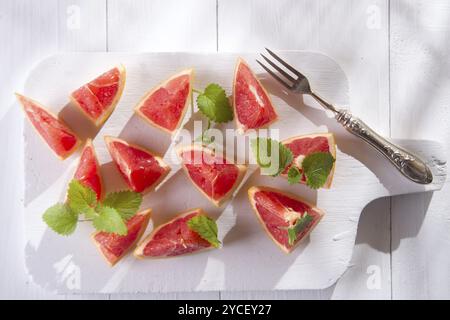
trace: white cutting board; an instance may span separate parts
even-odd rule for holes
[[[24,93],[48,106],[55,112],[61,111],[61,116],[83,137],[94,136],[96,132],[76,109],[68,103],[68,93],[117,63],[123,63],[127,70],[127,81],[123,95],[115,111],[98,134],[94,142],[98,152],[108,191],[125,187],[103,144],[103,135],[114,135],[147,147],[161,154],[165,153],[170,143],[169,136],[149,126],[133,115],[133,108],[147,90],[176,72],[189,67],[195,68],[195,88],[202,89],[210,82],[220,83],[230,95],[235,61],[238,56],[242,56],[259,75],[272,97],[281,119],[271,127],[279,128],[282,139],[295,135],[330,131],[335,133],[338,147],[336,167],[332,189],[314,191],[302,185],[291,186],[282,178],[261,177],[255,172],[244,184],[241,190],[225,210],[214,208],[189,182],[183,172],[177,172],[158,191],[144,196],[144,207],[152,207],[154,225],[161,224],[177,213],[191,207],[202,207],[219,221],[220,237],[224,237],[222,249],[177,258],[139,261],[129,255],[113,268],[108,267],[89,238],[92,228],[89,223],[80,223],[75,233],[69,237],[61,237],[49,230],[41,219],[42,213],[53,203],[64,200],[67,183],[71,178],[78,160],[79,152],[63,162],[54,157],[27,122],[24,127],[25,151],[25,179],[26,267],[33,280],[39,285],[60,293],[106,293],[235,290],[305,289],[322,289],[334,284],[345,271],[351,258],[360,215],[364,207],[374,199],[391,195],[438,190],[445,181],[446,169],[442,146],[433,141],[396,141],[427,160],[434,174],[434,183],[424,186],[415,184],[405,179],[381,156],[369,147],[346,132],[311,99],[288,95],[257,66],[254,53],[231,54],[152,53],[144,54],[114,53],[75,53],[52,56],[38,64],[30,73]],[[247,189],[253,185],[268,185],[299,194],[325,211],[326,215],[309,237],[290,256],[284,253],[267,237],[252,211],[247,199]],[[351,109],[348,82],[344,73],[332,59],[319,53],[292,51],[281,53],[285,58],[310,78],[312,86],[322,96],[336,104]]]

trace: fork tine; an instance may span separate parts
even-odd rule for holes
[[[264,58],[264,60],[268,63],[281,74],[285,77],[292,82],[295,82],[295,79],[289,74],[277,65],[270,60],[265,56],[263,54],[259,54]]]
[[[288,69],[293,73],[298,76],[301,77],[305,77],[300,72],[293,67],[287,63],[281,58],[269,49],[267,48],[265,48],[272,57],[273,57]]]
[[[291,85],[290,85],[283,80],[276,74],[268,68],[262,63],[258,60],[256,60],[259,65],[274,78],[284,86],[288,89],[290,90],[291,89]]]

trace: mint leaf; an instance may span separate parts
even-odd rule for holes
[[[292,152],[286,147],[281,143],[276,140],[268,138],[258,138],[252,140],[251,143],[252,152],[256,159],[257,163],[260,167],[261,175],[277,176],[292,162],[293,158]]]
[[[335,160],[332,155],[328,152],[317,152],[309,154],[305,157],[302,163],[302,168],[304,173],[306,177],[306,184],[313,189],[317,189],[321,187],[325,184],[333,166]]]
[[[100,231],[104,231],[110,233],[114,233],[120,235],[126,235],[128,231],[126,226],[120,214],[113,208],[105,206],[98,206],[98,216],[94,217],[93,224],[96,229]]]
[[[76,227],[78,220],[78,215],[72,211],[70,207],[64,204],[59,203],[51,207],[46,210],[43,216],[44,221],[52,230],[61,235],[69,235],[73,233]]]
[[[123,219],[127,220],[134,216],[137,211],[141,205],[143,198],[141,194],[130,190],[122,191],[110,193],[107,195],[103,202],[103,205],[108,207],[113,208],[118,212]]]
[[[287,230],[288,232],[289,245],[293,245],[297,239],[297,235],[303,231],[313,220],[313,217],[306,212],[305,212],[303,216],[296,221],[294,225]]]
[[[201,112],[211,121],[218,123],[222,123],[230,121],[233,119],[233,113],[228,97],[227,97],[224,89],[218,85],[213,83],[208,85],[205,89],[203,93],[199,94],[197,98],[197,104]]]
[[[187,223],[189,228],[195,232],[199,234],[200,237],[207,241],[211,243],[212,246],[216,248],[220,247],[220,242],[217,238],[218,230],[216,222],[210,218],[204,215],[197,215],[190,219]]]
[[[300,171],[296,166],[293,166],[289,169],[288,174],[288,180],[289,184],[296,184],[300,182],[301,178],[302,175]]]
[[[96,193],[92,189],[88,187],[83,185],[80,181],[74,179],[69,183],[68,194],[68,203],[70,207],[75,213],[79,214],[86,213],[86,215],[92,215],[92,209],[96,204],[97,200]]]

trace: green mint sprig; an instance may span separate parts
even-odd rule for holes
[[[203,92],[197,90],[193,90],[198,93],[197,100],[197,104],[200,111],[211,121],[217,123],[224,123],[233,120],[233,111],[231,107],[230,103],[225,91],[222,87],[214,83],[212,83],[207,86]]]
[[[285,168],[291,163],[293,159],[293,155],[291,151],[280,142],[276,140],[269,138],[256,138],[251,141],[251,146],[253,154],[261,170],[260,171],[262,175],[269,175],[274,177],[277,176],[284,171]]]
[[[61,235],[70,235],[75,231],[78,219],[78,215],[66,204],[58,203],[47,209],[44,214],[43,217],[44,222],[54,231]]]
[[[142,194],[131,191],[124,191],[109,193],[103,202],[97,200],[96,195],[94,191],[77,180],[72,180],[69,185],[67,199],[66,203],[59,203],[47,209],[43,215],[44,222],[56,233],[66,236],[72,234],[75,230],[80,216],[82,215],[87,219],[92,221],[95,228],[99,231],[103,231],[120,235],[127,235],[126,221],[136,214],[142,202]]]
[[[310,154],[303,159],[302,166],[302,170],[306,177],[306,185],[313,189],[317,189],[321,187],[325,184],[332,169],[333,165],[335,161],[334,157],[328,152],[318,152]]]
[[[197,215],[188,220],[187,224],[189,228],[195,232],[202,238],[210,243],[213,247],[218,248],[220,247],[221,243],[218,239],[218,228],[216,222],[210,218],[204,215]]]
[[[306,212],[305,212],[303,216],[297,220],[293,226],[287,229],[288,235],[289,245],[293,245],[297,239],[298,234],[299,234],[307,227],[308,227],[313,220],[313,217]]]

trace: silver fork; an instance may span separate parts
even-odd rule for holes
[[[335,115],[336,120],[348,131],[366,142],[387,158],[405,177],[417,183],[424,184],[428,184],[432,182],[433,178],[431,171],[424,161],[412,153],[401,148],[378,134],[358,118],[353,116],[349,111],[337,108],[316,94],[311,88],[308,80],[303,74],[287,63],[272,51],[266,48],[267,52],[284,67],[283,68],[262,54],[263,59],[274,69],[279,73],[274,72],[261,62],[256,60],[268,73],[290,91],[297,94],[308,94],[314,98],[325,108],[332,111]],[[287,72],[284,68],[291,72],[294,76]]]

